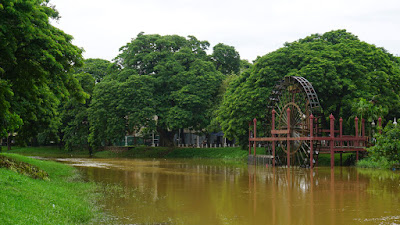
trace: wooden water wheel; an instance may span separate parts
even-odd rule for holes
[[[277,137],[286,137],[290,135],[290,137],[307,137],[310,133],[310,129],[318,130],[318,119],[322,110],[316,93],[313,87],[309,81],[303,77],[291,76],[290,77],[286,77],[277,84],[271,94],[269,107],[270,111],[275,110],[276,112],[276,118],[275,125],[277,130],[285,130],[290,128],[290,133],[288,134],[277,134]],[[308,141],[295,140],[290,142],[290,156],[292,165],[305,166],[310,165],[310,142]],[[277,146],[278,154],[282,161],[286,161],[286,157],[288,149],[288,141],[278,141]],[[312,115],[317,118],[314,123],[313,128],[310,127],[310,116]],[[316,156],[313,157],[317,159],[318,149],[317,143],[314,146]],[[288,108],[290,111],[290,119],[287,115]]]

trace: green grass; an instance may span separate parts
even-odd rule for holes
[[[226,147],[224,148],[179,148],[173,151],[172,151],[165,156],[168,158],[213,158],[234,159],[247,159],[248,153],[248,151],[241,150],[240,147]]]
[[[361,160],[357,163],[357,167],[365,168],[382,169],[395,169],[393,170],[399,169],[400,166],[398,162],[396,161],[388,161],[386,158],[382,157],[381,158],[374,160],[371,158],[366,158],[362,160]]]
[[[235,159],[247,159],[248,151],[241,150],[239,147],[215,148],[175,148],[153,147],[136,147],[129,150],[116,153],[111,151],[104,151],[98,152],[94,154],[95,157],[104,158],[112,158],[116,157],[129,158],[212,158]]]
[[[138,146],[139,147],[134,147],[129,150],[120,151],[116,152],[107,150],[105,151],[96,152],[93,157],[102,158],[163,158],[170,152],[174,150],[173,148],[158,147]]]
[[[49,174],[49,180],[34,179],[11,170],[0,168],[0,218],[1,224],[87,224],[93,222],[102,215],[97,207],[95,207],[95,199],[98,197],[96,193],[97,186],[93,183],[82,182],[80,176],[75,168],[51,161],[42,161],[15,154],[1,154],[21,162],[25,162],[33,165],[45,171]]]
[[[31,155],[47,157],[88,157],[89,155],[88,151],[83,150],[73,151],[66,151],[66,150],[51,146],[43,146],[39,147],[13,147],[12,150],[3,150],[3,152],[10,153],[15,153],[23,155]]]
[[[120,151],[116,152],[112,151],[100,151],[95,153],[93,157],[102,158],[206,158],[243,160],[247,159],[249,149],[243,150],[239,147],[213,148],[173,148],[159,147],[137,146],[125,151]],[[88,151],[77,151],[67,152],[56,147],[25,147],[23,148],[15,148],[9,152],[27,155],[43,156],[50,157],[88,157]],[[355,159],[354,154],[348,153],[343,154],[343,166],[349,166],[354,165]],[[330,154],[320,154],[318,165],[321,166],[330,166]],[[336,166],[340,165],[340,155],[335,153],[335,164]],[[265,154],[265,148],[261,147],[257,147],[257,154]],[[251,154],[253,154],[253,147],[251,150]]]
[[[355,154],[351,153],[343,153],[342,156],[342,165],[345,166],[354,166],[355,160]],[[331,157],[330,154],[320,154],[318,157],[318,166],[330,166],[331,161]],[[340,154],[336,153],[338,154],[334,154],[334,160],[335,166],[340,166]]]

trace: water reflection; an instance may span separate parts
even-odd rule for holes
[[[319,168],[311,170],[307,169],[254,167],[241,164],[233,165],[223,165],[208,160],[150,160],[84,159],[81,165],[75,160],[73,164],[80,167],[89,180],[103,183],[104,200],[105,210],[114,216],[113,220],[120,224],[158,224],[162,223],[171,224],[331,224],[400,224],[399,174],[388,171],[360,170],[353,168]],[[98,163],[99,167],[94,166]]]

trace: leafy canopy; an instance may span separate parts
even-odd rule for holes
[[[71,44],[72,37],[50,24],[49,19],[58,19],[58,13],[53,7],[49,6],[47,0],[8,0],[1,1],[0,14],[0,81],[1,85],[0,96],[1,104],[0,116],[2,120],[11,115],[22,118],[24,124],[18,135],[22,140],[32,137],[53,123],[57,123],[57,114],[56,109],[61,99],[69,96],[73,96],[82,101],[87,97],[72,74],[67,72],[73,67],[82,64],[82,50]]]
[[[228,75],[232,73],[236,74],[239,73],[240,68],[241,64],[240,56],[233,46],[230,46],[220,43],[213,47],[213,51],[212,58],[214,60],[217,70],[221,71],[223,74]]]
[[[99,143],[107,138],[101,127],[113,126],[116,136],[108,139],[112,141],[123,137],[124,131],[145,126],[151,122],[159,133],[161,137],[161,145],[172,145],[172,138],[177,129],[190,127],[199,130],[207,126],[210,120],[210,112],[213,103],[218,93],[218,89],[224,77],[215,67],[206,52],[209,46],[208,42],[199,40],[192,36],[187,38],[176,35],[146,35],[140,32],[137,37],[120,49],[121,53],[116,59],[119,68],[119,72],[108,77],[95,88],[94,97],[92,104],[93,112],[93,123],[92,130],[93,143]],[[106,114],[107,119],[100,119]],[[96,136],[99,140],[93,141]]]

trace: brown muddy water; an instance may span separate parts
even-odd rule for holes
[[[104,196],[102,202],[104,210],[111,217],[103,223],[126,224],[230,224],[308,224],[312,225],[327,224],[400,224],[400,176],[399,172],[338,167],[333,170],[329,168],[303,169],[296,169],[256,167],[238,163],[224,163],[217,160],[149,160],[125,159],[57,159],[78,167],[83,173],[87,180],[101,183]]]

